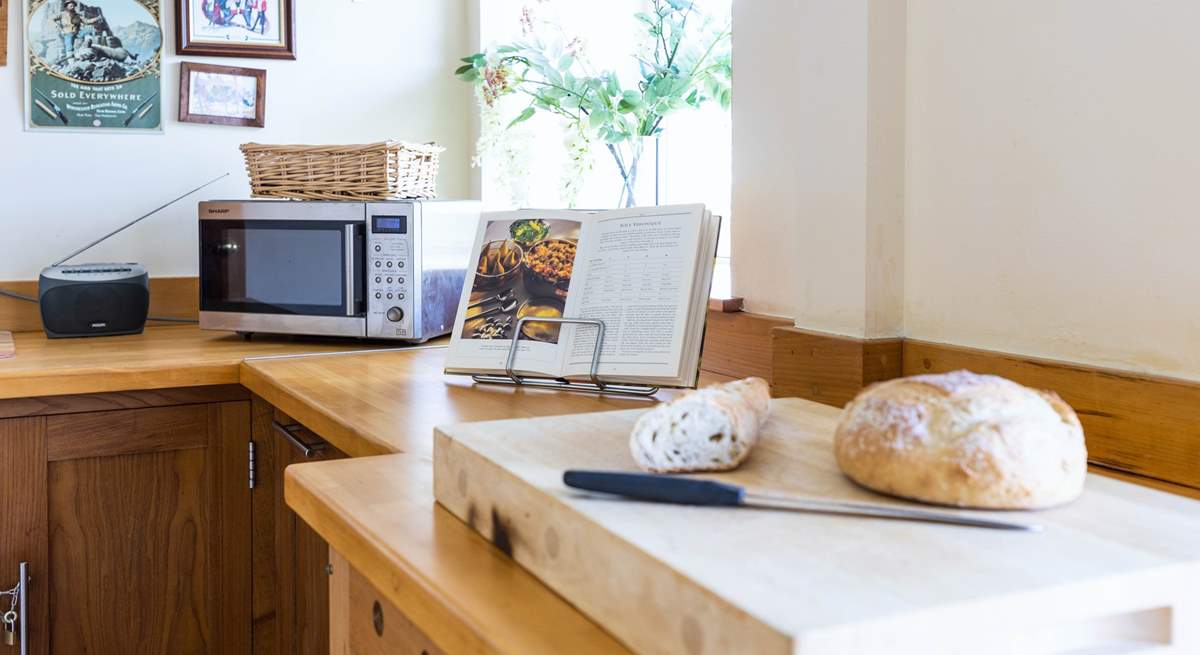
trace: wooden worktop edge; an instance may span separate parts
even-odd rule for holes
[[[101,393],[231,384],[238,384],[240,379],[240,361],[194,364],[173,368],[166,368],[153,364],[137,368],[96,368],[76,369],[66,372],[59,370],[49,370],[45,373],[6,378],[0,384],[0,399],[30,398],[67,395]]]
[[[333,463],[314,463],[288,467],[285,472],[285,500],[290,507],[371,583],[373,587],[417,625],[444,651],[496,654],[518,652],[531,655],[570,652],[585,643],[587,652],[627,653],[626,649],[610,635],[580,613],[472,530],[434,502],[429,510],[440,514],[433,519],[446,521],[478,550],[475,556],[495,559],[494,565],[506,568],[561,609],[557,616],[541,616],[542,620],[553,620],[561,628],[567,623],[576,623],[574,628],[554,632],[578,637],[567,644],[551,645],[547,650],[532,648],[531,644],[510,644],[511,648],[495,643],[487,626],[475,623],[453,595],[444,593],[426,577],[421,569],[407,560],[388,543],[372,537],[372,529],[353,519],[352,511],[319,492],[320,483],[308,474],[315,467],[326,466]],[[386,458],[410,458],[432,468],[432,460],[427,456],[396,454]]]
[[[238,368],[238,381],[248,389],[308,428],[342,452],[352,457],[363,457],[396,453],[387,443],[360,432],[349,425],[324,412],[317,409],[315,404],[291,391],[271,376],[256,368],[252,360],[242,361]]]
[[[313,484],[304,481],[308,465],[285,468],[284,491],[286,503],[301,519],[318,531],[322,538],[368,580],[386,599],[418,625],[443,649],[453,653],[453,647],[474,652],[497,653],[496,649],[478,636],[479,631],[452,608],[452,599],[447,597],[426,581],[417,569],[391,551],[387,544],[371,537],[370,527],[352,519],[353,513],[327,497],[319,497],[312,488]],[[443,625],[447,623],[461,625],[463,630],[448,634],[426,628],[430,625]],[[425,615],[439,614],[431,624]]]

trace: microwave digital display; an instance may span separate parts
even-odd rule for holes
[[[372,232],[377,233],[400,234],[407,234],[407,216],[372,216]]]

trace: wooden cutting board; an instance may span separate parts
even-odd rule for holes
[[[1044,533],[1024,533],[874,519],[742,509],[683,507],[588,497],[561,485],[561,473],[568,468],[636,470],[626,444],[637,410],[555,417],[474,423],[440,428],[435,433],[435,498],[636,652],[673,654],[794,653],[809,655],[970,653],[977,655],[1060,653],[1200,653],[1200,502],[1098,476],[1089,476],[1084,497],[1064,509],[1002,515],[1044,524]],[[762,439],[740,471],[708,476],[754,487],[828,498],[897,502],[856,487],[840,474],[832,455],[831,438],[839,410],[797,399],[776,400]]]

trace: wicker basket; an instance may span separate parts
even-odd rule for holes
[[[435,198],[439,153],[445,149],[435,144],[415,144],[392,141],[371,144],[318,146],[300,145],[268,145],[249,143],[241,145],[251,185],[252,195],[256,197],[283,198],[306,200],[386,200],[402,198]]]

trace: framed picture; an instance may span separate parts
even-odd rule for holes
[[[161,133],[162,28],[160,0],[24,0],[24,27],[25,37],[24,60],[26,129],[50,131],[108,131]]]
[[[295,59],[294,33],[295,29],[295,0],[176,0],[176,52],[180,55],[217,56],[260,58]]]
[[[265,96],[266,70],[183,62],[181,66],[181,76],[179,90],[179,121],[184,122],[259,127],[265,127]]]

